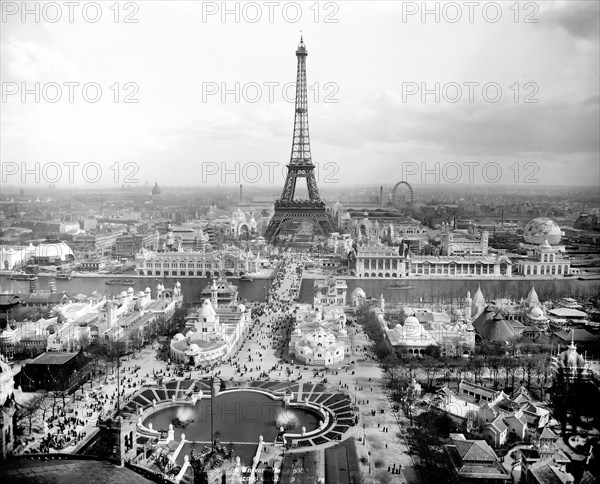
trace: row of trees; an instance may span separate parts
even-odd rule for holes
[[[65,408],[68,395],[66,391],[60,391],[48,392],[47,394],[36,394],[31,398],[22,404],[18,404],[17,418],[26,421],[28,426],[28,433],[31,435],[34,418],[39,417],[41,423],[46,422],[46,416],[53,420],[61,410]]]

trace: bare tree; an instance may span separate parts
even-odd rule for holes
[[[493,380],[494,387],[497,387],[498,383],[498,377],[502,362],[501,358],[496,356],[490,356],[487,360],[488,367]]]
[[[485,369],[485,361],[481,358],[475,357],[469,360],[468,370],[473,374],[475,384],[476,383],[482,383],[482,376]]]
[[[45,421],[47,412],[52,409],[53,405],[53,403],[52,398],[48,395],[44,395],[40,402],[39,407],[39,411],[41,411],[42,421]]]
[[[29,428],[29,434],[31,434],[32,428],[32,421],[34,417],[38,411],[41,401],[44,396],[37,394],[23,404],[19,410],[19,416],[28,420]]]
[[[505,371],[506,381],[506,387],[509,383],[509,376],[511,379],[511,388],[515,389],[514,388],[514,383],[515,375],[517,371],[519,366],[513,357],[507,356],[502,358],[502,364],[501,362],[502,367]]]

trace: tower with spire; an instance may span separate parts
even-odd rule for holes
[[[478,285],[478,288],[473,299],[471,315],[473,318],[477,318],[485,309],[485,299],[481,290],[480,285]]]
[[[275,210],[265,233],[265,239],[272,242],[282,232],[297,233],[298,225],[305,225],[308,221],[323,235],[328,236],[333,230],[325,204],[320,198],[314,172],[315,166],[312,161],[310,144],[308,118],[308,93],[306,71],[306,60],[308,53],[302,37],[296,51],[297,63],[297,73],[294,130],[290,162],[287,166],[287,176],[280,199],[276,200],[274,206]],[[309,200],[299,200],[295,199],[296,186],[298,178],[306,178]]]
[[[540,307],[541,305],[539,298],[535,290],[534,286],[532,286],[531,290],[530,290],[526,299],[526,304],[530,309],[534,307]]]

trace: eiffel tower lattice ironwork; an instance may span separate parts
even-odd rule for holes
[[[274,206],[275,210],[265,234],[266,241],[273,241],[284,227],[291,222],[298,222],[305,226],[307,221],[312,223],[314,227],[318,227],[322,235],[329,235],[333,230],[330,218],[326,211],[325,203],[320,198],[314,172],[315,166],[312,162],[310,144],[308,120],[308,104],[306,66],[307,49],[301,37],[296,53],[298,61],[297,68],[295,111],[293,141],[290,162],[287,166],[287,176],[280,199],[276,200]],[[306,178],[309,200],[294,200],[298,178]]]

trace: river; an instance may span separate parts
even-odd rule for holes
[[[510,280],[470,279],[459,280],[435,280],[403,279],[400,283],[410,285],[411,289],[394,289],[389,287],[391,283],[399,281],[368,279],[347,279],[348,291],[348,304],[351,304],[350,294],[357,287],[361,287],[368,296],[378,297],[382,292],[387,302],[394,303],[415,304],[422,298],[425,302],[457,299],[463,299],[469,290],[473,296],[479,285],[487,301],[502,297],[509,297],[516,299],[525,298],[531,287],[535,286],[536,291],[541,300],[555,299],[561,297],[585,297],[600,294],[600,281],[583,281],[572,278],[527,280],[519,277]],[[104,284],[107,280],[115,279],[115,275],[108,277],[83,277],[56,281],[57,290],[73,296],[80,293],[88,295],[95,291],[102,294],[115,295],[128,288],[128,286]],[[266,288],[271,281],[267,279],[258,279],[251,282],[230,279],[238,288],[240,301],[256,301],[264,299]],[[185,301],[199,301],[201,290],[211,281],[206,278],[179,278]],[[137,278],[132,286],[136,292],[150,286],[152,297],[156,297],[156,285],[160,281],[168,288],[172,288],[178,278]],[[29,289],[29,281],[14,281],[5,276],[0,276],[0,293],[27,293]],[[305,279],[302,283],[299,301],[305,303],[313,303],[313,280]],[[47,289],[50,277],[39,276],[38,289]]]

